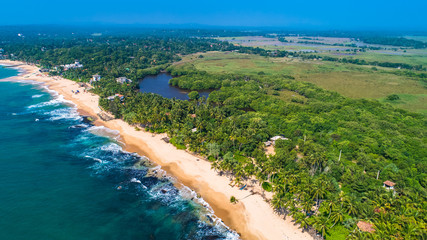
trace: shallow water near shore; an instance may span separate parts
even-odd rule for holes
[[[85,123],[71,103],[64,100],[54,92],[50,92],[38,85],[14,82],[0,82],[0,197],[0,239],[236,239],[237,235],[216,219],[203,199],[198,199],[192,191],[184,187],[176,188],[173,180],[143,157],[123,151],[118,141],[117,132],[101,127],[95,127]],[[0,69],[0,77],[8,77],[16,74],[16,70],[8,69]]]

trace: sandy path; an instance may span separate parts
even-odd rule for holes
[[[236,187],[231,187],[229,179],[224,176],[219,176],[217,172],[211,169],[210,163],[199,157],[185,151],[176,149],[173,145],[164,142],[161,138],[165,136],[164,134],[154,134],[143,131],[136,131],[134,127],[120,120],[103,121],[96,116],[101,111],[98,105],[99,96],[87,92],[75,82],[58,77],[49,77],[40,73],[37,67],[14,61],[0,60],[0,64],[7,65],[18,65],[26,72],[17,77],[12,78],[19,80],[32,80],[44,83],[48,88],[56,91],[66,99],[75,103],[80,113],[91,116],[97,119],[94,123],[99,126],[103,126],[119,131],[122,139],[125,144],[125,150],[138,153],[147,157],[159,165],[167,172],[173,176],[181,183],[191,188],[201,195],[205,201],[209,203],[217,216],[221,218],[225,224],[239,233],[243,239],[266,239],[277,240],[281,239],[290,240],[313,239],[308,233],[304,232],[291,222],[290,216],[285,219],[274,212],[270,205],[258,194],[251,194],[250,190],[260,191],[258,184],[248,187],[244,190],[240,190]],[[236,204],[232,204],[228,201],[232,195],[240,201]],[[72,90],[79,90],[80,94],[73,94]],[[265,196],[271,200],[271,193]]]

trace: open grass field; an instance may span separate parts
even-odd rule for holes
[[[234,44],[243,46],[252,47],[257,47],[262,48],[268,50],[279,50],[303,52],[324,52],[340,50],[340,51],[344,51],[348,49],[352,49],[352,47],[338,46],[333,46],[334,43],[343,44],[352,43],[350,39],[346,38],[338,38],[316,37],[308,37],[307,39],[300,37],[286,37],[286,39],[293,42],[281,42],[276,38],[268,38],[260,36],[243,36],[241,37],[225,37],[217,38],[218,40],[227,41]],[[298,43],[298,41],[309,42],[315,42],[312,44],[302,43]],[[321,45],[323,44],[329,44],[327,45]],[[320,44],[313,44],[318,43]]]
[[[280,50],[300,52],[315,52],[320,55],[325,55],[335,57],[342,57],[358,59],[369,61],[404,63],[414,65],[420,65],[427,66],[427,49],[412,49],[408,48],[402,49],[400,47],[376,45],[372,46],[382,47],[388,50],[368,50],[365,52],[354,53],[346,51],[354,49],[353,47],[343,46],[335,46],[332,44],[352,44],[365,45],[364,43],[348,38],[316,37],[286,37],[285,39],[292,42],[281,42],[276,38],[269,38],[258,36],[244,36],[240,37],[230,37],[216,38],[223,41],[228,41],[234,44],[251,47],[259,47],[268,50]],[[421,36],[410,36],[406,38],[422,41],[427,41],[427,37]],[[309,43],[297,43],[299,42],[311,42]]]
[[[327,52],[319,53],[319,55],[326,55],[336,57],[341,57],[357,59],[362,59],[368,61],[389,62],[400,63],[404,63],[414,65],[420,65],[427,66],[427,49],[412,49],[400,50],[400,49],[396,51],[392,50],[378,50],[363,52],[359,52],[352,55],[343,56],[336,52]]]
[[[377,99],[384,102],[387,96],[393,94],[398,94],[402,99],[389,104],[408,110],[427,114],[427,88],[418,80],[389,73],[390,69],[380,67],[378,71],[371,70],[371,66],[363,66],[323,61],[304,61],[294,58],[271,58],[254,55],[235,53],[212,52],[202,54],[204,58],[196,58],[201,54],[185,56],[180,64],[193,64],[197,69],[206,71],[212,73],[235,73],[253,75],[262,73],[268,75],[292,75],[296,80],[310,82],[329,90],[336,91],[345,96],[353,98],[362,98]]]
[[[390,104],[396,107],[401,108],[407,109],[407,110],[421,113],[425,115],[427,115],[427,110],[426,106],[427,102],[427,94],[399,94],[397,95],[401,98],[398,100],[392,101],[388,100],[385,98],[381,98],[380,100],[381,102]]]

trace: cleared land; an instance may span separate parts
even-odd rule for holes
[[[192,64],[198,69],[213,73],[234,73],[245,74],[288,75],[293,76],[297,80],[310,82],[329,90],[336,91],[348,97],[355,98],[362,98],[377,99],[384,102],[388,102],[394,106],[408,110],[426,114],[427,112],[427,89],[422,82],[416,79],[408,77],[395,75],[390,71],[398,71],[394,69],[384,68],[379,68],[373,71],[372,66],[362,66],[351,64],[346,64],[324,61],[305,61],[295,58],[271,58],[248,54],[211,52],[209,53],[203,53],[204,58],[197,58],[201,54],[185,56],[180,64]],[[401,98],[400,100],[391,102],[383,99],[392,94],[398,94]]]
[[[312,52],[321,55],[336,57],[341,57],[357,59],[362,59],[368,61],[403,63],[414,65],[420,65],[427,66],[427,49],[418,49],[404,48],[392,46],[369,44],[370,46],[383,48],[380,50],[366,50],[366,52],[354,52],[353,50],[358,49],[358,48],[347,46],[337,46],[333,44],[354,44],[358,46],[365,46],[368,44],[348,38],[318,37],[284,37],[289,42],[281,42],[276,38],[270,38],[259,36],[244,36],[242,37],[228,37],[218,38],[219,40],[228,41],[237,45],[262,48],[268,50],[280,50],[300,52]],[[417,37],[407,37],[405,38],[423,41],[427,41],[427,37],[415,36]]]
[[[319,55],[324,55],[336,57],[343,57],[351,59],[361,59],[368,61],[387,62],[398,63],[402,63],[414,65],[423,65],[425,68],[427,65],[427,49],[407,49],[403,50],[399,49],[397,50],[375,50],[364,52],[350,53],[345,55],[341,52],[329,52],[319,53]]]

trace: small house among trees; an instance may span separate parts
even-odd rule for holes
[[[266,147],[273,145],[275,145],[276,141],[279,140],[289,140],[289,139],[282,136],[275,136],[271,138],[270,137],[270,141],[264,142],[265,146],[268,146]]]
[[[127,83],[131,83],[133,81],[129,79],[128,79],[125,77],[118,77],[120,78],[116,78],[116,81],[121,84]]]
[[[388,190],[392,190],[394,189],[395,183],[388,180],[384,182],[383,183],[383,187],[384,187]]]
[[[75,63],[71,64],[60,65],[64,68],[65,71],[69,69],[80,68],[84,67],[82,66],[84,65],[80,64],[80,62],[76,60]]]
[[[117,96],[121,101],[124,100],[124,95],[118,94],[114,94],[116,95],[113,95],[106,98],[111,101],[112,100],[114,100]]]
[[[94,83],[92,82],[96,82],[100,81],[101,77],[100,75],[96,74],[97,75],[93,75],[90,81],[90,84]]]

